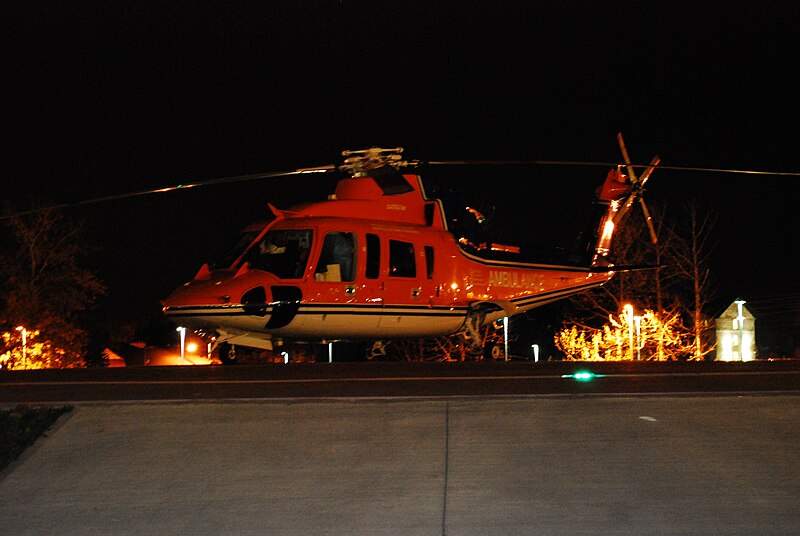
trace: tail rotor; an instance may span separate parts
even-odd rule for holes
[[[660,161],[659,155],[654,156],[650,163],[641,175],[637,177],[634,167],[632,164],[621,131],[617,136],[618,141],[630,182],[630,194],[625,200],[620,208],[615,215],[613,221],[615,226],[619,224],[633,205],[637,200],[641,206],[653,245],[657,243],[657,236],[651,214],[643,198],[644,186]]]

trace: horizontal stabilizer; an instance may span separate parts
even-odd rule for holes
[[[660,264],[640,264],[638,265],[615,265],[591,267],[589,271],[594,273],[615,272],[629,272],[658,269],[664,266]]]

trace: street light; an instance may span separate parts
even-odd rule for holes
[[[625,312],[626,316],[626,322],[628,323],[629,331],[629,357],[631,361],[635,360],[633,351],[634,345],[634,337],[633,306],[630,304],[625,304],[623,308]]]
[[[27,331],[25,327],[21,326],[18,326],[14,329],[21,332],[22,342],[23,365],[26,369],[27,367]]]
[[[539,345],[537,344],[532,344],[532,348],[534,360],[534,362],[538,362],[539,360]]]

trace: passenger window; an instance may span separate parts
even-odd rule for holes
[[[431,246],[426,246],[424,247],[426,266],[426,274],[428,279],[432,279],[434,271],[434,248]]]
[[[380,240],[378,236],[374,234],[366,234],[366,278],[375,279],[379,277],[380,259]]]
[[[393,277],[416,277],[416,267],[415,262],[414,247],[412,243],[394,240],[390,240],[389,245],[390,249],[389,253],[390,257],[389,259],[390,263],[389,275]]]
[[[330,232],[325,237],[322,249],[315,273],[315,281],[344,281],[349,282],[354,280],[356,259],[356,243],[354,234],[346,232]]]

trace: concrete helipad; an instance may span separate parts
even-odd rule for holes
[[[480,399],[278,401],[158,403],[80,405],[1,476],[0,484],[0,534],[330,534],[334,535],[655,534],[800,534],[800,396],[665,397],[571,397]]]

